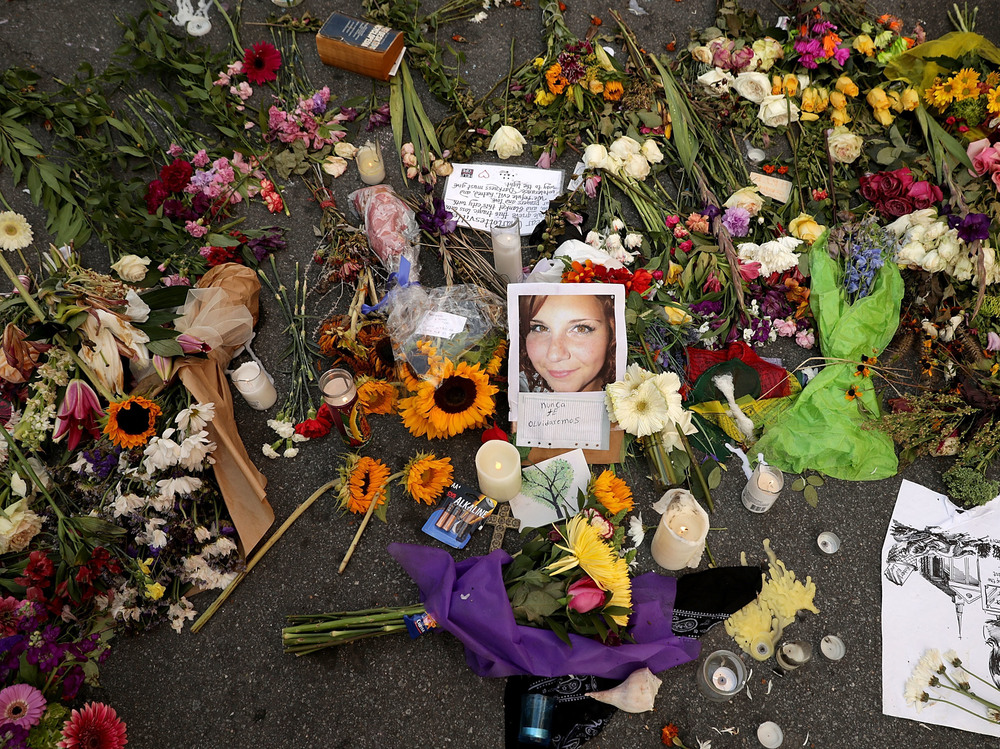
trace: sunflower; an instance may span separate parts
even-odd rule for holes
[[[103,431],[116,446],[128,449],[145,445],[151,437],[156,434],[155,423],[162,410],[155,402],[140,396],[130,396],[124,400],[110,403],[108,409],[108,419]]]
[[[494,376],[499,373],[505,356],[507,351],[507,341],[502,339],[494,350],[490,361],[486,364],[485,371],[487,375]]]
[[[397,368],[397,378],[409,392],[414,393],[418,391],[422,380],[417,377],[408,363],[401,363]]]
[[[379,460],[354,454],[348,456],[340,470],[341,484],[340,494],[341,508],[356,514],[365,514],[374,499],[377,507],[383,505],[387,498],[387,490],[390,477],[389,468]]]
[[[376,380],[369,377],[361,377],[357,385],[358,398],[365,414],[390,414],[394,412],[397,398],[397,392],[394,385],[383,380]]]
[[[451,484],[454,470],[449,457],[439,458],[432,454],[421,452],[412,458],[406,465],[403,471],[406,490],[414,500],[430,505],[437,501],[447,487]]]
[[[967,68],[959,70],[952,78],[955,94],[955,101],[962,101],[966,99],[978,98],[979,93],[979,83],[980,77],[978,72]]]
[[[987,105],[988,111],[992,114],[1000,114],[1000,87],[990,88],[987,94]]]
[[[544,568],[554,574],[561,574],[579,566],[603,590],[612,592],[612,597],[606,605],[631,609],[631,582],[628,575],[628,563],[616,553],[613,548],[601,539],[599,530],[590,524],[581,513],[567,523],[564,535],[568,545],[555,547],[568,554]],[[628,615],[615,615],[611,618],[622,627],[628,623]]]
[[[457,364],[447,359],[434,379],[424,380],[418,384],[415,394],[400,401],[399,412],[407,429],[415,436],[426,436],[430,439],[454,436],[468,429],[482,427],[495,410],[494,397],[498,389],[490,383],[489,377],[478,364],[472,365],[462,361]]]
[[[634,504],[631,490],[625,481],[609,470],[605,470],[591,483],[591,491],[600,503],[612,514],[617,514],[623,510],[632,511]]]
[[[618,101],[622,96],[624,92],[623,85],[618,81],[609,81],[604,85],[603,95],[604,99],[610,101]]]
[[[24,216],[12,211],[0,212],[0,249],[7,251],[15,251],[27,247],[33,239],[33,233],[30,225]]]

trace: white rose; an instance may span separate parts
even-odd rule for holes
[[[758,192],[756,187],[751,186],[740,189],[728,198],[724,205],[727,208],[739,207],[745,209],[752,216],[757,216],[763,205],[764,199]]]
[[[604,170],[609,172],[617,176],[624,165],[625,160],[614,154],[609,152],[608,156],[605,163]]]
[[[523,152],[523,147],[526,143],[525,138],[520,134],[518,130],[511,126],[506,125],[499,128],[493,136],[487,149],[496,152],[500,159],[505,159],[515,156],[520,156]]]
[[[971,280],[975,269],[971,260],[966,252],[960,258],[953,269],[952,274],[956,279],[963,281]]]
[[[744,98],[758,104],[767,96],[771,95],[771,82],[768,76],[760,72],[745,72],[738,75],[733,83],[733,87],[738,94]]]
[[[923,243],[927,233],[927,227],[920,225],[914,225],[910,229],[906,234],[904,240],[906,242],[918,242]]]
[[[584,166],[588,169],[605,169],[608,158],[608,151],[603,145],[597,144],[591,144],[586,147],[583,156],[583,160]]]
[[[951,232],[941,240],[936,249],[937,253],[948,263],[952,263],[956,261],[960,252],[960,246],[956,236],[951,236]]]
[[[758,116],[765,126],[772,127],[786,126],[792,122],[799,121],[799,109],[795,103],[780,95],[768,95],[761,101]]]
[[[728,91],[734,77],[729,73],[718,68],[713,69],[698,77],[697,82],[705,88],[710,95],[717,97],[721,96]]]
[[[912,214],[907,214],[897,219],[886,226],[886,229],[890,231],[898,237],[902,237],[909,229],[911,225],[910,218]]]
[[[640,181],[645,179],[649,175],[650,171],[649,163],[643,155],[638,153],[630,155],[623,167],[623,172],[628,176]]]
[[[936,241],[949,231],[947,224],[944,222],[936,221],[927,226],[925,233],[926,240],[931,241]]]
[[[641,146],[637,141],[627,136],[623,136],[615,141],[609,150],[610,154],[622,160],[623,163],[628,161],[630,156],[641,153]]]
[[[784,54],[782,45],[771,37],[764,37],[766,38],[756,40],[752,46],[757,64],[758,69],[763,72],[768,71],[774,64],[778,60],[783,58]]]
[[[706,64],[710,64],[713,58],[712,51],[706,46],[702,45],[694,48],[691,52],[693,58],[699,62]]]
[[[799,84],[799,91],[801,92],[810,85],[811,81],[810,77],[805,74],[799,74],[796,76]]]
[[[896,262],[913,266],[921,266],[924,258],[927,253],[922,245],[917,242],[910,242],[902,247],[897,255]]]
[[[925,270],[932,273],[942,271],[947,266],[944,260],[936,251],[931,251],[925,255],[920,265]]]
[[[849,164],[854,162],[861,154],[864,141],[860,136],[851,132],[847,127],[839,126],[828,132],[828,149],[831,159],[835,162]]]
[[[128,282],[139,282],[144,279],[151,259],[147,257],[139,257],[133,254],[129,254],[122,257],[115,263],[111,265],[111,268],[116,271],[122,280]]]
[[[654,140],[647,140],[642,144],[641,151],[642,155],[646,158],[648,162],[652,164],[659,163],[663,160],[663,155]]]
[[[322,170],[333,177],[338,178],[345,173],[347,166],[347,161],[343,158],[339,156],[327,156],[321,166]]]
[[[337,156],[347,159],[354,159],[358,151],[357,147],[350,143],[341,141],[335,144],[334,151]]]

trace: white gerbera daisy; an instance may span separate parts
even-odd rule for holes
[[[667,418],[667,408],[659,391],[654,382],[648,381],[643,383],[628,396],[619,400],[615,404],[615,412],[619,425],[627,432],[637,437],[644,437],[662,430],[666,424]]]
[[[209,423],[214,419],[215,413],[215,407],[213,402],[206,403],[198,403],[179,412],[175,418],[175,422],[180,429],[190,434],[199,432]]]
[[[25,248],[30,244],[33,238],[32,228],[24,216],[12,211],[0,212],[0,249],[7,251],[13,251]]]

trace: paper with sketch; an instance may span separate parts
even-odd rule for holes
[[[586,393],[519,393],[519,400],[516,442],[517,447],[574,448],[608,450],[610,438],[610,419],[604,399],[596,400]]]
[[[954,650],[970,672],[1000,686],[1000,502],[996,500],[967,513],[958,509],[945,497],[915,483],[903,480],[884,543],[882,557],[883,710],[885,714],[1000,737],[1000,725],[982,720],[948,704],[930,702],[919,711],[904,698],[904,688],[914,668],[926,649]],[[984,709],[971,700],[944,689],[930,687],[927,691],[985,715]],[[972,678],[972,691],[988,701],[1000,704],[1000,691]]]
[[[585,492],[591,476],[583,450],[574,450],[522,469],[522,491],[510,501],[512,515],[520,521],[520,530],[542,526],[567,520],[579,512],[579,491]]]
[[[521,235],[529,235],[543,218],[551,200],[562,194],[563,170],[557,170],[489,164],[453,164],[454,168],[445,185],[444,200],[446,208],[453,213],[460,225],[487,231],[494,226],[506,226],[519,218]]]

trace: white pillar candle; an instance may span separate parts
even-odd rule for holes
[[[758,727],[757,734],[758,740],[760,744],[768,749],[775,749],[781,745],[783,741],[783,732],[779,726],[771,720],[763,723]]]
[[[662,567],[674,571],[689,567],[697,567],[700,563],[709,527],[709,517],[690,492],[680,489],[671,489],[663,497],[669,497],[666,509],[662,516],[652,542],[651,550],[654,561]]]
[[[491,228],[492,245],[494,256],[494,264],[497,271],[507,283],[517,283],[521,281],[523,268],[523,262],[521,250],[520,223],[519,219],[514,219],[513,223],[501,226],[495,226]]]
[[[765,513],[770,509],[779,495],[783,487],[784,478],[782,473],[779,469],[763,464],[758,464],[751,476],[742,493],[742,501],[746,508],[755,513]]]
[[[521,489],[522,479],[520,454],[516,447],[508,442],[497,440],[490,440],[482,445],[476,455],[476,466],[481,493],[499,502],[507,502],[517,496]]]
[[[277,399],[277,393],[267,374],[257,362],[252,361],[244,364],[230,374],[235,386],[250,406],[257,410],[265,410],[273,406]]]
[[[355,157],[360,177],[365,184],[374,185],[383,182],[385,178],[385,171],[384,164],[380,150],[377,144],[368,141],[358,151]]]

